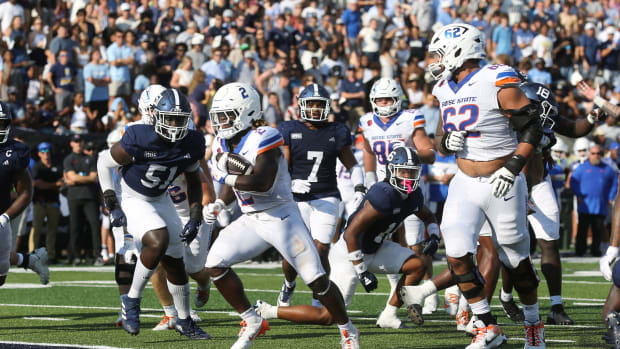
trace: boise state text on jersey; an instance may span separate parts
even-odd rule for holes
[[[277,126],[284,140],[284,144],[290,147],[291,178],[307,180],[311,183],[310,192],[306,194],[293,194],[295,201],[308,201],[328,197],[336,197],[340,200],[340,194],[337,187],[337,180],[335,172],[336,164],[339,154],[344,147],[352,144],[349,127],[340,123],[331,123],[312,131],[303,121],[286,121]]]
[[[29,166],[30,158],[30,149],[22,143],[9,138],[5,143],[0,145],[0,212],[5,212],[11,204],[10,194],[12,190],[13,182],[13,177],[16,170],[26,168]]]
[[[353,214],[349,218],[347,222],[347,226],[356,216],[360,208],[364,206],[367,200],[383,217],[377,220],[370,226],[366,227],[362,240],[362,252],[368,254],[373,254],[378,250],[382,242],[390,237],[403,221],[410,215],[420,211],[423,207],[424,201],[421,188],[419,187],[404,198],[401,193],[387,182],[376,182],[370,189],[366,195],[364,200]]]
[[[205,143],[204,138],[199,132],[190,130],[185,138],[173,143],[167,142],[159,137],[152,125],[137,124],[127,128],[120,142],[124,150],[135,159],[132,163],[121,168],[122,177],[130,188],[143,195],[150,197],[156,197],[166,192],[171,182],[187,168],[203,158],[205,153]]]

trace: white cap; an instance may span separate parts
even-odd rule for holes
[[[586,22],[584,29],[587,30],[591,29],[595,29],[595,25],[593,23],[589,22],[587,24]]]
[[[191,40],[191,45],[200,45],[204,43],[204,36],[201,34],[194,34]]]
[[[129,11],[131,7],[130,6],[128,3],[122,3],[120,6],[120,10],[123,11]]]
[[[221,16],[226,17],[231,17],[232,19],[233,15],[233,11],[231,9],[227,9],[223,11],[223,15]]]
[[[453,1],[451,0],[442,0],[440,3],[440,7],[442,8],[446,8],[454,6],[453,5]]]
[[[253,52],[249,50],[244,52],[244,58],[250,59],[254,59],[255,57],[255,56],[254,52]]]
[[[615,27],[611,26],[610,26],[606,28],[605,32],[607,36],[610,35],[615,35],[616,31]]]

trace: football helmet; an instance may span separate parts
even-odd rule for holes
[[[564,153],[568,153],[568,147],[566,143],[560,138],[556,138],[556,144],[551,147],[551,157],[556,161],[560,161],[561,159],[561,154]]]
[[[324,87],[318,84],[312,84],[305,87],[300,93],[298,98],[298,102],[301,118],[312,123],[317,122],[327,122],[330,109],[330,95]],[[311,101],[312,106],[309,105]]]
[[[432,36],[428,49],[431,60],[436,57],[437,61],[429,64],[427,70],[435,80],[449,79],[454,71],[461,67],[466,60],[473,59],[486,59],[485,46],[485,38],[482,32],[473,26],[465,23],[455,23],[444,26]]]
[[[391,117],[397,114],[401,109],[403,91],[399,83],[395,80],[391,78],[381,78],[374,83],[371,89],[369,97],[373,112],[377,115],[383,117]],[[390,98],[394,101],[391,105],[385,106],[379,106],[375,103],[377,98]]]
[[[166,89],[164,86],[157,84],[153,84],[144,89],[140,95],[138,102],[139,103],[138,107],[141,114],[143,123],[152,125],[154,122],[153,115],[152,115],[154,106],[156,105],[161,95]]]
[[[7,104],[4,102],[0,102],[0,144],[5,143],[8,139],[11,126],[12,118],[13,120],[13,115]]]
[[[554,94],[551,90],[542,84],[526,81],[519,85],[520,88],[528,98],[531,101],[539,105],[540,105],[540,117],[542,126],[547,128],[552,129],[555,124],[555,120],[559,114],[559,107]]]
[[[153,109],[153,114],[155,121],[154,125],[156,133],[165,139],[171,142],[175,142],[184,138],[188,134],[189,121],[191,117],[191,107],[189,102],[185,96],[175,89],[166,89],[159,98]]]
[[[262,117],[260,98],[255,89],[248,84],[235,82],[224,85],[215,93],[209,113],[212,127],[215,129],[218,135],[225,139],[229,139],[238,133],[251,127],[254,120],[260,120]]]
[[[391,185],[402,193],[408,194],[416,190],[419,184],[422,168],[421,163],[416,151],[413,148],[404,146],[398,146],[387,156],[386,173],[386,179],[390,185]]]
[[[573,151],[576,156],[581,160],[583,160],[587,159],[590,145],[590,141],[586,138],[585,137],[581,137],[581,138],[576,139],[573,145]],[[579,153],[579,151],[582,151],[585,150],[585,153]]]

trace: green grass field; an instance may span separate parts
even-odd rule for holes
[[[6,346],[9,342],[40,343],[131,348],[192,348],[196,347],[229,348],[236,339],[240,319],[213,287],[209,303],[199,313],[203,320],[200,326],[213,336],[211,341],[191,341],[173,331],[157,332],[149,330],[159,322],[162,313],[150,285],[145,292],[142,304],[141,333],[137,336],[131,336],[113,325],[120,305],[112,268],[72,268],[54,267],[51,272],[51,284],[42,288],[35,274],[21,270],[11,269],[6,285],[0,289],[0,347]],[[387,280],[381,276],[378,291],[366,295],[360,286],[350,309],[353,322],[361,332],[361,345],[366,348],[462,348],[469,344],[470,338],[456,331],[456,322],[441,309],[434,314],[426,316],[424,326],[407,329],[391,330],[375,328],[375,318],[384,307],[389,287]],[[564,293],[566,310],[577,323],[573,326],[546,326],[547,346],[551,348],[604,348],[601,336],[605,330],[600,318],[601,309],[611,284],[597,275],[598,263],[590,263],[578,263],[564,262]],[[253,348],[338,348],[340,337],[335,326],[296,325],[282,320],[270,320],[271,331],[255,341]],[[240,266],[235,269],[242,279],[250,300],[262,299],[274,303],[283,280],[280,268],[255,268]],[[506,318],[496,298],[491,306],[509,340],[505,348],[523,348],[523,329]],[[539,289],[541,314],[545,319],[550,307],[546,285],[543,280]],[[310,304],[310,291],[300,282],[293,300],[294,304]],[[442,271],[446,263],[435,263],[435,272]],[[405,310],[401,310],[399,316],[406,318]]]

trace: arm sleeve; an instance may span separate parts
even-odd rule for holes
[[[102,151],[97,162],[97,166],[99,181],[102,191],[104,192],[107,190],[114,190],[114,169],[121,166],[112,157],[109,150]]]

